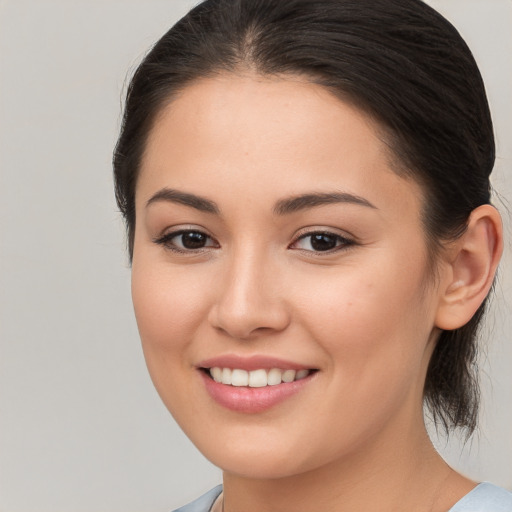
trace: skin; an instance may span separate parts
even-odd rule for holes
[[[460,251],[439,262],[436,282],[428,272],[427,249],[420,213],[424,194],[418,185],[393,173],[386,144],[380,139],[378,127],[362,113],[318,86],[295,79],[270,79],[250,75],[222,76],[193,83],[162,111],[149,137],[136,190],[136,222],[132,282],[133,300],[145,356],[153,382],[169,411],[202,453],[224,471],[224,511],[280,511],[447,510],[475,485],[449,468],[434,450],[423,426],[422,393],[428,363],[442,323],[455,322],[449,304],[461,304],[461,284],[475,274],[468,250],[460,272],[455,265]],[[225,354],[274,356],[319,370],[301,391],[277,406],[255,415],[227,410],[209,397],[197,365],[201,360]],[[349,193],[373,205],[342,202],[311,207],[284,214],[274,212],[277,203],[294,195],[317,193]],[[171,250],[182,241],[179,236],[160,244],[154,241],[181,228],[200,231],[209,236],[206,248],[185,252]],[[218,214],[164,199],[149,200],[165,188],[188,193],[216,202]],[[306,234],[321,230],[340,237],[336,250],[315,253]],[[447,290],[458,297],[449,302]],[[458,316],[470,315],[467,307]]]

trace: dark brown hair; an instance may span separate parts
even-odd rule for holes
[[[300,75],[327,88],[370,114],[388,134],[387,140],[398,164],[397,172],[407,174],[422,185],[426,197],[423,215],[425,229],[432,254],[446,241],[461,236],[472,209],[490,202],[489,176],[494,165],[495,151],[492,123],[482,79],[471,52],[455,28],[437,12],[419,0],[206,0],[189,12],[158,41],[137,69],[128,88],[122,128],[113,159],[117,202],[127,224],[129,253],[132,257],[135,225],[135,193],[137,178],[147,139],[157,114],[178,93],[195,80],[219,73],[236,73],[248,69],[263,75]],[[448,429],[462,426],[471,434],[477,423],[479,389],[476,375],[477,331],[484,309],[484,303],[468,324],[457,330],[442,332],[430,362],[424,390],[425,401],[436,422]]]

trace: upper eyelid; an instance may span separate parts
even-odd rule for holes
[[[183,224],[185,225],[169,226],[158,232],[160,233],[153,238],[157,238],[156,239],[180,234],[184,232],[198,232],[203,234],[211,238],[214,238],[207,229],[201,226],[191,225]]]
[[[292,240],[292,243],[300,239],[301,238],[317,234],[325,234],[339,237],[343,239],[348,240],[355,242],[358,241],[356,237],[350,233],[346,231],[335,229],[337,228],[322,227],[310,227],[302,228],[296,232]]]
[[[167,228],[160,234],[152,238],[154,243],[161,243],[165,241],[186,233],[191,232],[200,233],[208,238],[212,240],[216,243],[218,243],[216,239],[210,234],[202,228],[188,227],[179,227],[175,228]]]

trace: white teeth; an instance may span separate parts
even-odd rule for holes
[[[249,382],[249,374],[247,371],[239,369],[233,369],[231,379],[231,385],[239,387],[243,386],[247,386]]]
[[[286,383],[293,382],[295,379],[296,371],[294,370],[285,370],[282,375],[282,381]]]
[[[232,370],[228,368],[223,368],[222,371],[222,383],[227,385],[231,385],[232,383]]]
[[[267,377],[267,384],[270,385],[277,385],[281,383],[282,371],[274,368],[274,369],[269,370]]]
[[[298,370],[296,373],[295,380],[299,380],[304,378],[308,376],[309,374],[309,370],[304,369],[302,370]]]
[[[217,367],[215,367],[210,369],[210,373],[213,379],[217,382],[222,382],[222,376],[223,372],[221,368]]]
[[[268,377],[267,379],[267,372],[263,369],[259,369],[261,370],[257,370],[249,372],[249,381],[248,383],[249,387],[263,387],[267,386]]]
[[[236,369],[212,367],[209,372],[214,381],[220,383],[237,387],[259,387],[272,386],[284,383],[288,383],[306,378],[310,374],[310,370],[305,369],[299,370],[283,370],[275,368],[269,370],[261,369],[251,371],[247,371],[242,369]]]

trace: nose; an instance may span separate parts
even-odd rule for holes
[[[290,314],[284,299],[284,287],[279,275],[279,270],[262,256],[250,251],[244,251],[244,254],[240,254],[226,261],[225,265],[216,282],[220,283],[217,289],[216,298],[209,313],[209,322],[215,328],[236,339],[245,340],[282,331],[290,324]]]

